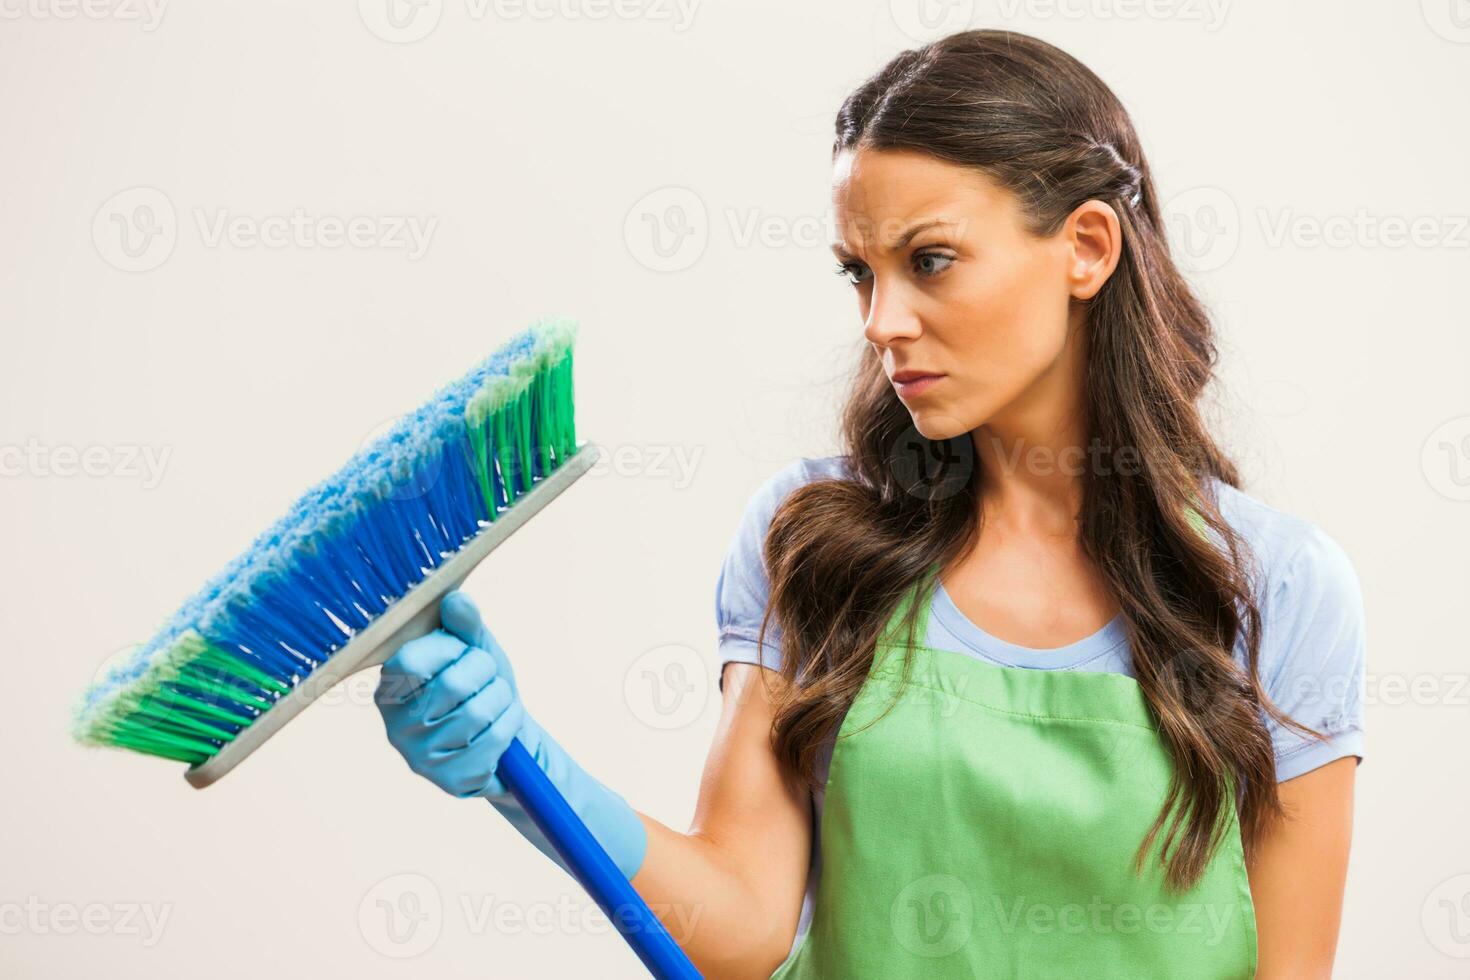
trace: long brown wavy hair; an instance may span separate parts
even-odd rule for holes
[[[1257,568],[1248,545],[1221,516],[1210,478],[1239,487],[1238,471],[1209,434],[1197,404],[1217,361],[1212,322],[1171,258],[1151,174],[1128,114],[1105,83],[1072,56],[1031,36],[1005,31],[972,29],[902,53],[848,96],[837,114],[833,154],[860,149],[908,149],[982,171],[1018,197],[1032,233],[1053,234],[1078,205],[1093,198],[1112,205],[1122,225],[1123,251],[1113,275],[1085,307],[1087,342],[1084,403],[1090,440],[1108,447],[1133,447],[1138,465],[1102,473],[1085,466],[1079,537],[1123,608],[1135,673],[1175,764],[1164,806],[1137,850],[1136,873],[1160,831],[1167,886],[1183,893],[1197,882],[1228,827],[1232,793],[1247,855],[1280,810],[1272,745],[1263,714],[1319,738],[1272,706],[1257,677],[1260,614],[1252,594]],[[871,345],[865,343],[840,423],[850,477],[810,482],[789,493],[773,517],[764,544],[772,591],[758,642],[774,618],[783,640],[772,744],[787,770],[814,787],[817,753],[838,729],[870,670],[879,633],[905,593],[967,552],[980,532],[980,468],[969,433],[935,444],[918,435]],[[1247,663],[1237,663],[1233,650],[1243,629]],[[918,603],[904,619],[912,644]],[[913,448],[936,467],[909,465]]]

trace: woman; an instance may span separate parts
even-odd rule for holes
[[[390,739],[415,770],[457,796],[485,796],[544,850],[550,851],[492,774],[503,747],[518,734],[707,977],[1329,977],[1349,851],[1354,771],[1362,752],[1363,617],[1357,578],[1342,550],[1312,523],[1277,511],[1238,489],[1238,473],[1208,433],[1196,406],[1216,360],[1210,321],[1169,257],[1155,188],[1127,113],[1099,78],[1062,51],[1022,34],[971,30],[902,54],[846,99],[837,116],[833,189],[839,270],[853,285],[867,343],[843,421],[844,455],[796,462],[769,479],[749,504],[716,587],[724,706],[691,830],[682,834],[640,813],[580,769],[525,712],[507,658],[462,594],[444,600],[444,630],[407,645],[385,666],[379,699]]]

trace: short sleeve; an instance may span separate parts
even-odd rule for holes
[[[1314,524],[1306,523],[1302,541],[1294,548],[1270,587],[1270,594],[1262,609],[1263,623],[1259,672],[1267,693],[1277,707],[1293,719],[1328,737],[1324,743],[1267,718],[1276,755],[1278,783],[1298,776],[1344,756],[1363,757],[1363,709],[1366,660],[1365,618],[1360,582],[1348,556],[1338,544]]]
[[[764,552],[764,539],[772,517],[780,502],[779,487],[786,482],[781,472],[764,482],[749,499],[728,548],[716,582],[715,595],[715,615],[718,634],[719,674],[721,686],[725,664],[732,661],[763,665],[777,671],[780,665],[779,631],[773,619],[768,625],[764,644],[758,646],[761,625],[769,596],[769,579]]]
[[[773,515],[791,491],[811,480],[841,475],[841,456],[816,459],[802,458],[786,466],[765,480],[749,498],[726,553],[715,586],[715,615],[718,634],[719,674],[722,684],[724,665],[730,661],[758,664],[778,671],[781,665],[780,632],[774,618],[768,623],[764,643],[758,645],[762,620],[769,600],[769,577],[764,551],[764,541]]]

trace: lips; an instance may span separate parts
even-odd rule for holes
[[[943,379],[945,375],[914,370],[905,370],[896,373],[892,376],[892,380],[900,397],[907,398],[917,396]]]
[[[906,369],[895,373],[892,377],[892,381],[901,384],[919,380],[930,377],[941,377],[940,373]]]

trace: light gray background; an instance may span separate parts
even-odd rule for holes
[[[839,383],[862,341],[853,299],[827,251],[830,122],[843,94],[903,46],[963,26],[1010,26],[1054,41],[1094,68],[1130,107],[1170,209],[1172,234],[1222,327],[1225,384],[1216,415],[1259,497],[1322,524],[1354,559],[1366,593],[1370,639],[1368,730],[1338,975],[1460,977],[1470,968],[1470,846],[1467,842],[1465,609],[1470,468],[1464,95],[1470,79],[1470,9],[1463,0],[1375,4],[1086,0],[956,4],[718,0],[602,5],[432,0],[389,21],[385,0],[136,5],[120,0],[3,0],[0,27],[0,465],[7,718],[0,728],[8,799],[0,815],[0,969],[6,976],[427,977],[641,976],[637,963],[572,884],[481,804],[453,800],[412,775],[385,742],[366,676],[314,707],[215,789],[193,791],[173,764],[70,745],[68,705],[108,655],[135,642],[291,500],[385,423],[541,313],[581,318],[577,376],[580,430],[616,462],[589,476],[493,557],[468,584],[517,666],[531,711],[592,771],[671,826],[686,827],[715,719],[713,589],[723,552],[750,491],[790,458],[832,452]],[[296,209],[313,223],[307,236],[272,247],[245,236]],[[429,230],[422,255],[397,246],[395,218]],[[124,246],[117,221],[148,218],[161,235]],[[331,223],[358,217],[366,244],[333,246]]]

